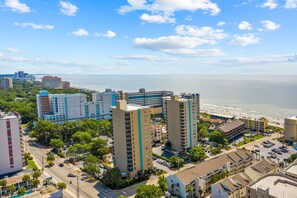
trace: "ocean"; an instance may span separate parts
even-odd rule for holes
[[[263,116],[282,122],[285,117],[297,115],[297,76],[263,76],[258,75],[252,76],[248,75],[238,76],[216,75],[60,75],[63,80],[70,81],[72,86],[82,87],[102,91],[106,88],[111,88],[116,90],[131,91],[138,91],[139,88],[145,88],[147,91],[152,90],[172,90],[176,94],[183,92],[195,92],[200,93],[202,108],[207,109],[212,109],[220,113],[239,114],[252,117]]]

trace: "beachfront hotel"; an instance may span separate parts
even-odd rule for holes
[[[86,95],[84,94],[51,94],[47,91],[43,90],[37,94],[37,100],[38,118],[42,120],[46,120],[51,122],[62,123],[66,121],[73,121],[84,118],[101,119],[100,109],[102,108],[102,102],[87,102]]]
[[[261,132],[265,132],[267,131],[268,121],[266,118],[263,117],[258,119],[246,118],[240,118],[241,121],[244,122],[245,126],[245,128],[250,130],[253,131]]]
[[[133,104],[127,104],[127,102],[123,100],[116,101],[116,106],[112,106],[113,127],[114,149],[114,161],[115,167],[119,168],[122,174],[131,177],[137,176],[138,173],[143,171],[147,169],[151,169],[153,165],[152,158],[152,138],[150,122],[150,108],[145,106],[141,106]]]
[[[173,149],[177,151],[184,151],[197,145],[197,104],[197,100],[193,99],[186,99],[175,95],[170,97],[166,99],[166,113],[168,137],[168,140],[171,144]]]
[[[7,114],[2,113],[1,115],[0,113],[0,143],[1,141],[0,148],[0,175],[5,175],[5,174],[14,172],[22,170],[23,166],[23,153],[22,134],[20,130],[20,115],[15,112],[11,112]]]
[[[294,117],[286,118],[285,120],[284,127],[285,127],[284,131],[285,135],[285,140],[290,141],[296,141],[297,139],[297,116],[292,116]]]
[[[116,91],[109,89],[105,89],[105,91],[103,92],[98,92],[92,93],[92,100],[97,102],[101,102],[102,103],[101,114],[104,119],[111,119],[111,112],[110,107],[116,105],[116,100],[119,100],[119,95]]]

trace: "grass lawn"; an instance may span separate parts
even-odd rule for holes
[[[262,138],[265,137],[265,136],[261,134],[259,134],[255,135],[255,136],[251,138],[247,138],[244,140],[238,143],[238,146],[243,146],[241,145],[247,144],[251,142]]]
[[[27,164],[28,162],[27,166],[28,170],[30,168],[35,169],[33,168],[37,169],[37,167],[34,161],[32,160],[28,160]]]

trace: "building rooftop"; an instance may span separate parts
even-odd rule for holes
[[[292,116],[294,117],[287,118],[293,120],[297,120],[297,116]]]
[[[264,189],[269,189],[269,195],[272,197],[279,197],[292,198],[296,198],[297,182],[297,180],[294,179],[284,175],[278,174],[269,174],[264,176],[258,180],[248,185],[250,188],[255,189],[259,189],[257,188]]]
[[[24,173],[23,175],[19,175],[10,177],[4,180],[8,181],[7,182],[7,186],[12,184],[16,184],[22,182],[22,177],[23,179]],[[27,174],[29,175],[32,180],[33,178],[32,174]]]
[[[252,182],[252,180],[247,174],[243,172],[244,173],[239,173],[230,177],[226,179],[221,180],[214,184],[212,185],[215,185],[220,188],[220,189],[229,193],[239,189],[240,188],[245,186],[251,182]]]
[[[244,123],[240,120],[237,120],[230,122],[223,125],[218,128],[225,133],[226,133],[242,125],[244,125]]]
[[[260,174],[265,174],[269,172],[276,167],[278,167],[276,166],[278,165],[273,162],[269,160],[265,159],[264,160],[258,161],[250,166],[253,170],[262,173]]]
[[[148,109],[151,107],[147,106],[143,106],[135,104],[126,104],[128,103],[124,100],[118,100],[116,106],[112,106],[109,108],[114,109],[118,109],[116,108],[121,109],[127,111],[134,111],[140,109]]]
[[[186,185],[193,181],[196,178],[200,178],[206,176],[206,175],[224,167],[227,163],[233,164],[239,161],[239,159],[241,160],[245,160],[253,157],[252,154],[246,151],[241,150],[237,150],[229,153],[228,154],[224,154],[206,161],[200,163],[195,166],[185,170],[177,173],[176,176]]]

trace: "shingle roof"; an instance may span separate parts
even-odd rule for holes
[[[181,181],[183,183],[186,185],[190,183],[196,178],[200,178],[212,172],[222,168],[227,163],[237,163],[239,159],[243,159],[244,160],[250,157],[252,157],[253,156],[246,151],[241,150],[237,150],[229,153],[228,154],[224,154],[206,161],[200,163],[193,167],[187,169],[183,171],[176,173],[176,175]]]
[[[245,125],[243,124],[245,123],[240,120],[237,120],[230,122],[223,125],[218,128],[223,132],[226,133],[242,125]]]

